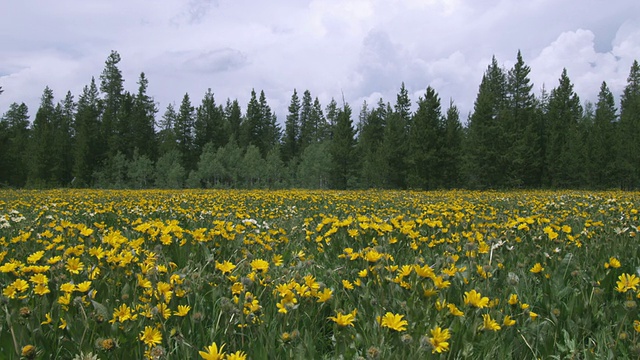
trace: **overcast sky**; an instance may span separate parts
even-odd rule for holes
[[[341,102],[342,95],[354,110],[354,121],[364,99],[374,106],[380,97],[393,104],[401,83],[405,83],[414,103],[430,84],[441,96],[444,112],[452,98],[460,109],[463,120],[472,109],[480,81],[493,55],[507,69],[513,65],[518,49],[532,70],[531,77],[537,95],[543,85],[549,90],[556,86],[564,66],[582,101],[594,101],[603,80],[617,96],[623,91],[632,61],[640,58],[640,0],[632,0],[317,0],[254,1],[238,0],[60,0],[54,1],[4,0],[0,5],[0,85],[5,91],[0,97],[0,115],[13,102],[26,102],[33,121],[43,88],[48,85],[60,101],[69,89],[76,99],[93,75],[98,79],[110,50],[117,50],[123,59],[118,66],[124,74],[126,90],[135,92],[137,78],[143,70],[149,80],[149,92],[159,104],[160,116],[171,101],[179,104],[185,92],[190,94],[193,105],[198,106],[207,88],[211,88],[218,103],[237,97],[244,111],[252,88],[264,90],[270,104],[282,123],[294,88],[301,94],[306,88],[326,106],[332,96]]]

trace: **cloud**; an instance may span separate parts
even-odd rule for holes
[[[558,80],[563,68],[567,69],[568,75],[574,85],[574,91],[584,100],[594,101],[597,96],[601,82],[606,81],[610,89],[615,93],[621,93],[626,83],[626,76],[633,60],[640,57],[640,29],[630,24],[620,27],[613,43],[612,51],[600,52],[596,50],[595,35],[592,31],[583,29],[564,32],[548,46],[544,48],[536,58],[531,61],[532,78],[538,87],[545,86],[548,91],[558,85]]]
[[[248,64],[248,59],[246,54],[238,50],[229,48],[220,49],[199,53],[189,57],[184,63],[185,68],[192,71],[209,73],[213,73],[229,71],[241,68]]]

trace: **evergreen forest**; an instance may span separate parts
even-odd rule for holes
[[[542,188],[639,189],[640,182],[640,66],[636,60],[632,65],[619,105],[604,80],[595,103],[580,101],[566,70],[561,73],[555,88],[535,94],[529,76],[530,71],[519,51],[514,67],[503,69],[494,56],[483,75],[472,111],[463,121],[454,101],[443,104],[435,88],[428,87],[414,105],[403,83],[394,101],[379,100],[376,104],[363,103],[357,110],[343,101],[332,100],[324,105],[307,90],[298,93],[294,88],[285,118],[279,121],[269,105],[264,91],[252,91],[247,105],[231,99],[217,100],[210,88],[199,102],[186,92],[180,101],[161,109],[147,91],[149,81],[143,72],[139,76],[135,93],[125,90],[118,52],[112,50],[98,79],[93,78],[77,97],[70,93],[57,100],[51,87],[44,88],[39,107],[32,118],[25,103],[12,103],[0,118],[0,187],[11,188],[316,188],[342,189],[367,188],[424,190],[458,188],[485,189]]]

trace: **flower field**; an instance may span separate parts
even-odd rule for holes
[[[0,355],[15,359],[339,359],[437,359],[638,358],[640,354],[640,277],[639,216],[640,192],[535,191],[531,192],[285,191],[111,191],[87,190],[16,191],[0,190]]]

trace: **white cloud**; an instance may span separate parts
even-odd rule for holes
[[[364,98],[375,104],[380,96],[394,104],[401,82],[405,82],[414,102],[430,84],[437,90],[446,105],[451,97],[460,108],[463,119],[471,109],[481,78],[493,55],[505,66],[512,66],[519,48],[532,70],[531,76],[537,90],[545,83],[548,89],[556,86],[562,68],[566,67],[582,100],[593,100],[604,79],[615,93],[622,92],[632,60],[640,58],[640,1],[620,0],[614,3],[597,0],[533,0],[525,2],[517,0],[326,0],[263,2],[220,0],[166,0],[158,7],[144,0],[116,0],[95,3],[76,0],[61,0],[55,3],[26,0],[7,3],[0,14],[0,31],[11,36],[0,37],[0,85],[5,91],[0,97],[0,114],[14,101],[26,102],[34,115],[44,85],[51,86],[59,100],[68,89],[77,96],[93,75],[98,79],[110,50],[117,50],[122,56],[121,68],[127,90],[135,91],[138,74],[144,70],[150,82],[149,90],[163,110],[169,102],[178,102],[187,91],[197,105],[207,88],[211,88],[219,102],[236,97],[245,108],[252,88],[263,90],[282,122],[294,87],[301,93],[308,88],[325,106],[333,96],[338,100],[343,93],[354,109],[359,109]]]

